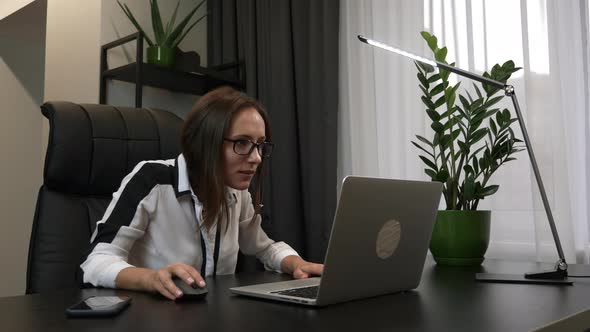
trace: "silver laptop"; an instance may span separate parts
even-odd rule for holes
[[[341,302],[408,290],[416,288],[419,284],[442,191],[442,183],[348,176],[344,179],[330,238],[322,277],[271,283],[231,288],[232,293],[315,306],[323,306]]]

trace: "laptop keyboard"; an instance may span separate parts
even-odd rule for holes
[[[310,287],[306,287],[290,289],[270,292],[274,294],[275,294],[292,296],[305,298],[314,299],[317,297],[319,286],[308,286]]]

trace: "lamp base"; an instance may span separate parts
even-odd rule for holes
[[[574,283],[568,277],[568,266],[564,259],[559,259],[555,264],[554,270],[550,270],[535,272],[530,272],[523,275],[486,273],[477,273],[475,278],[477,281],[490,282],[513,283],[538,284],[554,284],[571,285]]]
[[[573,281],[567,278],[563,279],[550,279],[532,278],[528,275],[536,275],[536,273],[529,273],[520,275],[518,274],[508,274],[486,273],[476,273],[475,278],[477,281],[484,282],[510,283],[531,284],[548,284],[569,285],[573,285]],[[544,274],[548,272],[540,272]]]

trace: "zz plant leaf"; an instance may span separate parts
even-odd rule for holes
[[[518,152],[523,151],[522,140],[516,138],[511,126],[517,119],[512,117],[509,109],[492,108],[505,97],[498,94],[499,89],[485,84],[473,84],[473,92],[465,91],[459,93],[460,81],[452,86],[449,81],[450,72],[416,61],[418,83],[423,94],[421,100],[426,107],[425,112],[431,121],[432,139],[416,135],[417,140],[411,143],[424,154],[419,156],[426,166],[424,171],[432,180],[443,183],[443,193],[447,210],[477,210],[480,200],[497,192],[500,186],[490,183],[492,175],[504,164],[515,159],[513,155]],[[513,73],[521,69],[510,60],[500,64],[495,64],[489,72],[484,72],[482,76],[505,83]],[[424,31],[420,33],[437,61],[447,64],[448,48],[438,45],[438,38]]]

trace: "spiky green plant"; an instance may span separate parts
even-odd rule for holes
[[[166,29],[164,27],[157,0],[150,0],[152,26],[154,34],[155,41],[154,43],[137,21],[127,5],[117,0],[118,4],[134,26],[141,32],[142,32],[149,46],[159,46],[163,47],[176,48],[183,39],[185,38],[189,31],[207,15],[206,13],[189,26],[186,28],[193,16],[206,0],[204,0],[195,6],[177,26],[175,26],[175,22],[178,10],[181,0],[179,0],[175,8],[170,20],[166,25]]]
[[[418,71],[417,75],[423,95],[421,99],[426,107],[426,112],[432,122],[431,127],[434,132],[432,140],[416,134],[418,141],[411,143],[426,154],[419,156],[427,167],[424,171],[432,180],[444,183],[443,194],[447,210],[476,210],[480,200],[495,193],[500,186],[489,183],[491,177],[503,164],[515,159],[511,155],[523,150],[520,139],[516,138],[511,126],[518,119],[512,118],[509,109],[501,110],[494,106],[505,96],[496,96],[500,89],[481,83],[482,90],[474,83],[473,87],[476,95],[472,96],[469,92],[465,91],[465,95],[457,93],[460,83],[450,85],[449,79],[450,71],[433,67],[424,63],[416,62]],[[495,64],[489,73],[485,72],[482,76],[505,83],[513,73],[519,70],[512,61],[506,61],[503,65]],[[438,47],[437,37],[426,32],[421,32],[422,36],[438,61],[446,64],[447,47]]]

